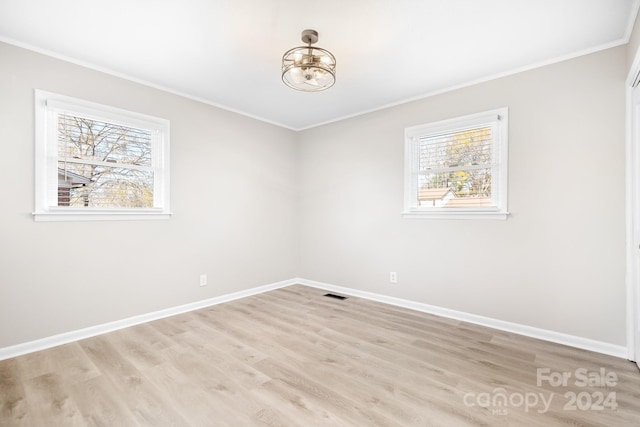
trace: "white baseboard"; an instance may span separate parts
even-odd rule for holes
[[[178,306],[128,318],[82,329],[68,332],[0,349],[0,360],[7,359],[91,337],[148,322],[199,309],[227,302],[291,285],[298,282],[294,279],[290,279],[233,293]]]
[[[136,325],[207,307],[262,293],[295,284],[299,284],[371,300],[450,318],[552,342],[627,359],[628,352],[626,347],[562,333],[490,318],[426,304],[383,295],[301,278],[295,278],[191,303],[120,320],[52,336],[0,349],[0,360],[7,359],[110,332]]]
[[[627,347],[581,337],[491,318],[407,300],[330,284],[299,278],[294,281],[304,285],[323,289],[334,292],[363,298],[388,304],[459,320],[496,329],[569,346],[626,359],[628,355]]]

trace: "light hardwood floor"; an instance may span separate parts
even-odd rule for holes
[[[324,297],[325,291],[297,285],[153,322],[0,362],[0,426],[168,426],[477,426],[640,426],[640,372],[632,362],[353,297],[342,301]],[[566,385],[551,386],[548,380],[537,386],[537,368],[543,369],[553,379],[568,372]],[[581,386],[583,375],[599,381],[608,379],[609,385]]]

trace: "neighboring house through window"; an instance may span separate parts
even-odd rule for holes
[[[507,219],[508,108],[501,108],[495,110],[409,128],[405,129],[405,209],[402,216],[409,218]]]
[[[91,183],[91,179],[81,175],[75,174],[64,169],[58,168],[58,199],[57,197],[58,206],[72,206],[72,194],[75,200],[77,192],[77,190]],[[83,198],[83,206],[88,206],[89,204],[88,198]]]
[[[35,96],[36,114],[36,202],[35,219],[39,221],[56,220],[162,219],[169,217],[169,124],[167,120],[140,114],[42,91],[36,90]]]

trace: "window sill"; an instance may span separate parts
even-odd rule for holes
[[[435,219],[458,220],[506,220],[510,214],[509,212],[483,211],[460,211],[446,210],[448,211],[439,210],[437,211],[408,211],[402,212],[402,217],[406,219]]]
[[[114,221],[159,220],[167,220],[171,218],[171,213],[137,212],[33,212],[35,222],[75,221]]]

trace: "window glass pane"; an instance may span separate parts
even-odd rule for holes
[[[439,135],[433,135],[421,138],[419,141],[419,170],[422,171],[454,167],[462,167],[476,165],[487,165],[492,163],[492,127],[484,127],[480,128]]]
[[[422,174],[418,175],[418,198],[419,206],[444,207],[461,207],[492,206],[491,181],[491,168],[472,169]]]
[[[145,171],[116,167],[107,167],[78,163],[58,162],[58,206],[102,208],[153,208],[154,175],[152,171]]]
[[[65,114],[58,114],[58,157],[97,161],[143,166],[151,166],[151,132],[149,131],[81,117],[77,115]]]

